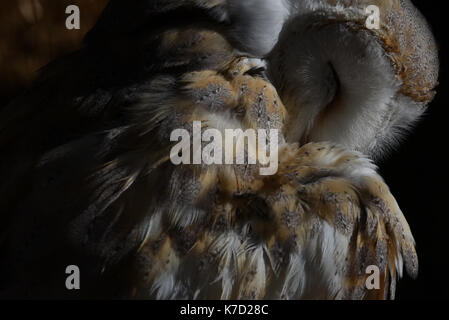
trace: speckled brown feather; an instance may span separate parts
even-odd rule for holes
[[[276,297],[275,287],[284,281],[290,254],[302,247],[306,247],[313,233],[313,224],[326,222],[349,241],[350,245],[347,255],[347,264],[342,271],[343,282],[336,296],[342,298],[385,297],[389,290],[388,283],[396,281],[396,262],[403,256],[410,274],[416,274],[416,255],[410,230],[388,188],[374,172],[371,164],[360,155],[324,143],[301,146],[285,144],[280,152],[280,166],[277,175],[269,177],[258,176],[255,168],[225,167],[204,168],[196,174],[200,187],[195,202],[199,206],[208,202],[207,216],[190,226],[170,231],[170,224],[152,241],[146,240],[140,254],[147,255],[161,239],[172,239],[170,243],[181,243],[182,247],[171,245],[177,256],[169,259],[166,246],[159,246],[151,260],[166,260],[166,266],[139,264],[138,269],[143,271],[149,268],[151,276],[144,285],[139,282],[137,296],[145,295],[147,286],[153,288],[155,296],[165,291],[153,285],[169,272],[174,274],[181,273],[188,279],[194,279],[192,273],[213,273],[211,281],[227,268],[232,268],[233,280],[232,290],[223,296],[225,289],[216,286],[215,291],[205,288],[197,293],[200,298],[255,298]],[[257,119],[251,119],[252,110],[261,96],[269,101],[265,112],[269,113],[275,110],[285,110],[281,103],[275,108],[279,100],[272,86],[261,78],[244,75],[250,67],[240,69],[240,65],[246,58],[238,58],[223,71],[217,72],[211,70],[184,76],[187,95],[193,97],[205,97],[218,90],[222,95],[215,94],[214,104],[235,111],[238,105],[242,110],[237,115],[243,119],[249,119],[240,123],[257,129]],[[214,242],[227,233],[250,228],[251,232],[240,238],[235,256],[214,251]],[[382,290],[370,293],[365,287],[365,269],[370,264],[379,265],[382,275]],[[208,112],[212,104],[193,103],[191,108],[204,108],[206,112],[189,112],[202,117],[188,117],[184,121],[201,120],[207,123]],[[332,294],[323,290],[321,298],[335,298]],[[244,98],[239,98],[243,82],[247,91]],[[359,175],[350,171],[365,170],[369,173]],[[263,265],[256,263],[256,259],[262,259]],[[250,250],[251,246],[266,248]],[[183,268],[194,269],[187,273]]]
[[[162,30],[142,32],[139,19],[127,26],[133,37],[113,32],[100,41],[97,37],[107,30],[101,22],[90,36],[87,48],[50,66],[32,91],[12,103],[0,116],[0,151],[8,156],[2,161],[0,191],[7,196],[1,199],[3,256],[11,261],[1,279],[3,296],[54,297],[71,296],[64,288],[63,267],[79,263],[88,288],[78,293],[83,297],[184,299],[214,299],[385,298],[394,291],[394,284],[402,269],[402,258],[409,274],[416,275],[417,262],[413,238],[399,207],[370,161],[360,154],[330,143],[286,144],[283,136],[289,115],[276,90],[264,75],[262,61],[236,53],[225,36],[202,26],[165,26]],[[220,166],[188,165],[174,166],[169,160],[171,130],[179,128],[191,129],[191,121],[201,121],[204,128],[280,129],[279,171],[273,176],[259,176],[257,165],[228,165]],[[365,286],[365,268],[372,263],[381,269],[381,290],[368,291]],[[189,2],[214,7],[222,1],[153,1],[161,15]],[[74,75],[68,82],[61,81],[67,74]],[[13,123],[22,123],[23,131]]]

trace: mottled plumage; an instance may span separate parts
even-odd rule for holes
[[[403,264],[410,276],[417,276],[418,266],[412,233],[396,201],[369,158],[360,153],[384,150],[371,144],[386,144],[386,139],[377,139],[379,132],[366,130],[365,138],[352,143],[359,131],[348,131],[348,135],[326,135],[327,142],[312,138],[309,120],[300,119],[326,106],[312,100],[300,101],[309,93],[301,84],[314,89],[313,83],[289,81],[304,61],[279,56],[296,35],[290,28],[320,16],[325,23],[336,24],[331,11],[335,9],[339,18],[354,19],[340,3],[318,1],[326,14],[308,13],[295,0],[267,2],[256,8],[256,1],[244,2],[217,0],[151,0],[132,3],[112,1],[94,30],[89,34],[85,48],[48,66],[32,89],[9,105],[0,115],[0,151],[2,155],[0,191],[2,260],[0,295],[39,297],[110,297],[176,299],[241,299],[353,299],[394,297],[396,280],[402,276]],[[279,129],[279,167],[276,175],[260,176],[257,165],[173,165],[170,161],[170,133],[179,127],[191,131],[193,121],[201,121],[203,129]],[[434,58],[420,58],[422,67],[410,67],[408,59],[421,49],[412,48],[407,35],[392,52],[380,44],[381,35],[364,30],[353,21],[344,21],[337,29],[358,28],[350,36],[363,38],[373,49],[366,54],[381,57],[382,70],[395,70],[391,60],[402,61],[402,72],[385,75],[395,81],[392,88],[404,96],[388,107],[402,111],[408,105],[399,103],[401,99],[413,99],[421,109],[431,98],[435,81]],[[64,269],[69,264],[79,265],[82,273],[82,290],[72,293],[64,289]],[[272,25],[284,25],[284,30],[264,26],[270,39],[261,40],[260,20],[243,15],[254,7],[255,17],[263,17],[273,9]],[[377,265],[381,272],[381,289],[369,291],[365,285],[368,265]],[[394,14],[409,5],[408,1],[394,1],[399,6],[388,9]],[[341,133],[358,124],[349,118],[342,122]],[[403,29],[385,32],[394,43]],[[380,111],[376,100],[369,100],[373,115]],[[371,117],[359,117],[366,128],[371,124]],[[414,120],[419,112],[411,111],[405,125]],[[313,78],[329,72],[317,67]],[[342,89],[331,85],[336,79],[332,73],[329,91]],[[351,104],[353,114],[364,111]],[[348,49],[350,54],[358,50],[358,45]],[[292,70],[280,70],[287,62]],[[387,127],[389,137],[397,132]],[[334,100],[335,93],[322,99]],[[421,17],[409,21],[422,23]]]

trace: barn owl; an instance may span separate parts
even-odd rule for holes
[[[381,9],[380,29],[374,30],[365,28],[367,1],[251,0],[153,0],[129,2],[112,0],[88,37],[84,48],[47,66],[34,86],[3,110],[0,117],[0,147],[2,158],[0,191],[2,258],[1,296],[191,299],[394,299],[396,282],[405,269],[413,278],[419,270],[413,235],[395,199],[378,173],[372,160],[381,157],[422,114],[434,95],[438,70],[437,49],[427,23],[409,1],[368,1]],[[252,129],[277,130],[278,157],[277,173],[261,176],[258,164],[198,165],[175,165],[170,161],[171,131],[182,128],[191,133],[194,122],[201,122],[201,130]],[[76,264],[82,273],[81,289],[75,292],[64,289],[65,266]],[[367,287],[368,266],[375,266],[380,270],[379,288]]]

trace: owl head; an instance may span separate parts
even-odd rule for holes
[[[193,26],[215,30],[225,36],[236,51],[254,57],[265,58],[267,63],[267,75],[278,91],[289,113],[285,134],[289,142],[311,142],[330,141],[364,153],[374,158],[380,158],[397,145],[406,132],[420,119],[434,95],[438,76],[439,64],[436,44],[427,22],[409,0],[181,0],[138,0],[131,2],[111,0],[95,28],[88,34],[87,41],[98,42],[111,37],[129,37],[139,33],[156,33],[167,28],[183,28]]]
[[[382,157],[390,149],[395,146],[407,130],[419,119],[434,96],[439,67],[436,43],[424,18],[409,1],[389,0],[296,1],[291,2],[290,14],[284,24],[274,48],[268,55],[269,77],[274,84],[289,112],[290,119],[286,129],[287,140],[303,142],[332,141],[377,158]]]

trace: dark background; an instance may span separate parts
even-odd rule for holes
[[[449,245],[448,241],[449,231],[449,211],[448,207],[449,197],[449,163],[448,122],[449,94],[448,71],[448,64],[449,54],[447,44],[449,28],[447,26],[449,21],[445,12],[444,1],[412,0],[425,16],[432,27],[439,46],[441,66],[439,84],[436,98],[431,104],[425,117],[412,132],[404,144],[385,161],[379,164],[381,173],[395,196],[410,225],[417,244],[420,268],[418,278],[413,280],[407,278],[400,282],[397,297],[401,299],[420,299],[449,298]]]
[[[427,114],[403,144],[385,160],[379,163],[381,173],[398,201],[410,225],[416,240],[420,263],[419,277],[415,281],[406,277],[399,284],[397,298],[402,299],[449,299],[449,253],[447,239],[449,235],[449,187],[447,155],[449,147],[445,130],[449,127],[447,120],[449,104],[448,65],[449,54],[446,35],[449,31],[446,27],[449,22],[443,6],[444,1],[412,0],[429,21],[436,36],[440,51],[441,70],[438,94],[428,110]],[[72,51],[79,47],[83,36],[90,28],[108,0],[80,0],[76,1],[46,0],[14,0],[2,2],[0,13],[0,108],[28,86],[34,78],[38,69],[60,54]],[[65,28],[65,7],[70,4],[77,4],[81,10],[82,28],[78,31],[70,31]]]

